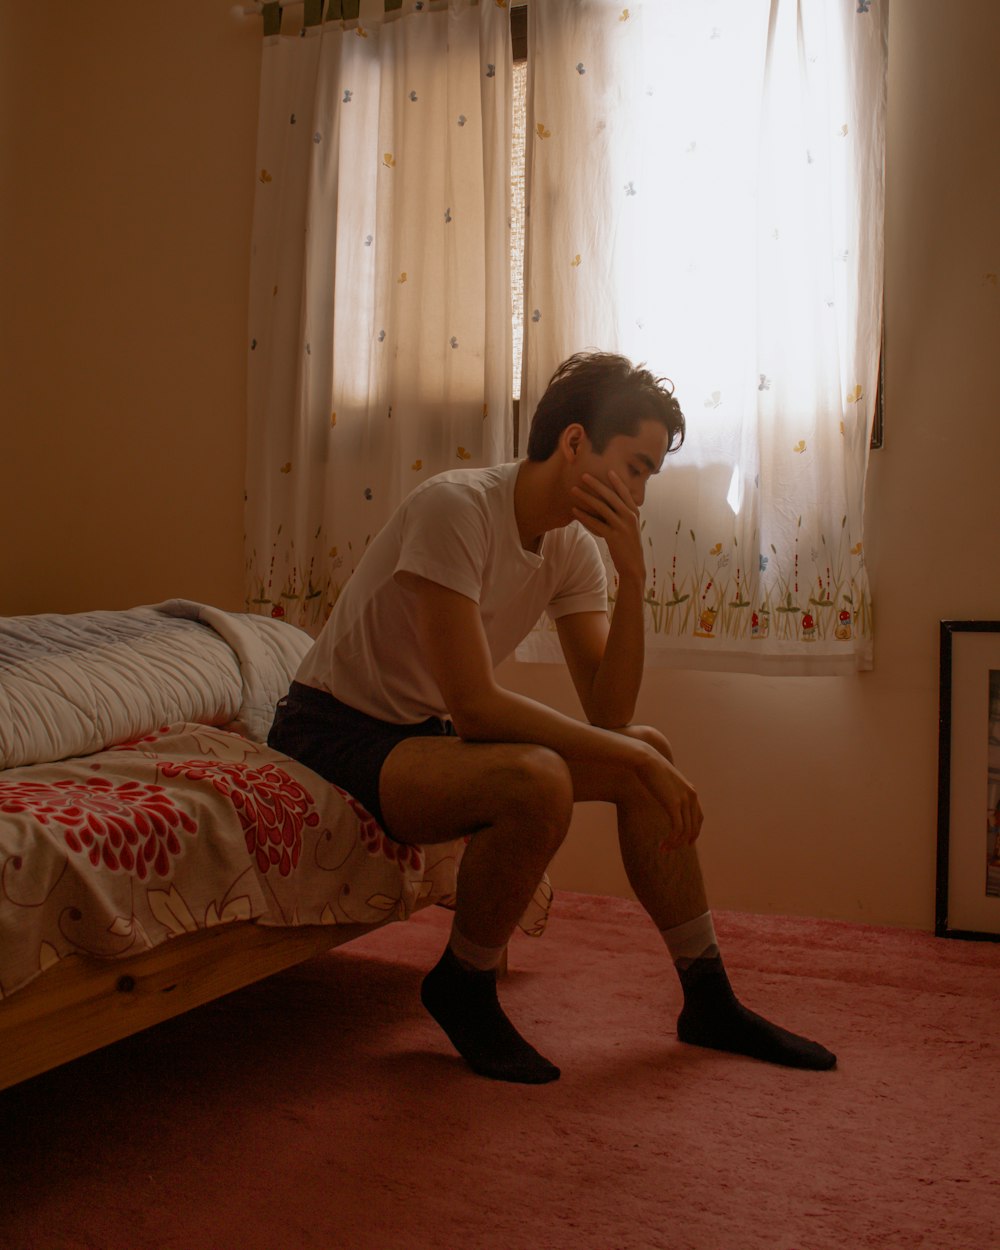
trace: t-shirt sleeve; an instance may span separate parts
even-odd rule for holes
[[[489,543],[487,521],[482,508],[476,506],[476,496],[468,488],[455,483],[441,482],[421,491],[407,502],[399,554],[394,573],[409,572],[456,591],[479,603]]]
[[[547,608],[547,614],[554,621],[560,617],[579,612],[607,611],[607,576],[595,538],[575,522],[567,535],[569,539],[562,579]]]

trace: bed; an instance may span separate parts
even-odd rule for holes
[[[265,744],[272,713],[312,639],[283,621],[181,600],[121,611],[0,618],[0,1089],[13,1084],[434,904],[451,905],[464,841],[409,848],[392,842],[355,798]],[[545,925],[552,893],[544,880],[520,924],[525,933],[540,934]]]

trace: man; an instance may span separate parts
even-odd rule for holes
[[[684,1005],[676,1027],[680,1040],[801,1068],[830,1068],[837,1060],[826,1048],[767,1023],[737,1002],[721,962],[695,848],[703,817],[696,792],[673,764],[669,746],[658,730],[631,724],[643,671],[645,566],[638,518],[647,483],[684,439],[684,414],[664,382],[619,356],[596,353],[572,356],[555,373],[533,417],[525,462],[443,473],[416,488],[370,545],[277,712],[269,742],[354,794],[396,841],[429,844],[472,835],[460,865],[454,922],[447,950],[422,985],[422,1001],[474,1071],[496,1079],[536,1084],[556,1079],[560,1072],[519,1034],[497,1001],[496,971],[508,938],[568,830],[574,802],[599,799],[616,803],[621,853],[632,888],[664,937],[683,987]],[[494,672],[545,611],[552,619],[587,721],[583,723],[497,685]],[[594,537],[604,538],[619,581],[614,615],[608,622],[605,573]]]

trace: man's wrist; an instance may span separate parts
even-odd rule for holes
[[[641,595],[645,589],[645,569],[627,569],[623,571],[616,568],[618,576],[618,589],[620,594],[622,590],[637,592]]]

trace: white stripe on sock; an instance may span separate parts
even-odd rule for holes
[[[706,911],[702,915],[675,927],[660,930],[674,963],[681,959],[694,960],[707,954],[718,955],[718,945],[711,911]]]
[[[460,962],[478,970],[487,971],[497,968],[503,955],[506,945],[498,947],[485,947],[472,942],[463,935],[453,923],[449,944],[453,954]]]

